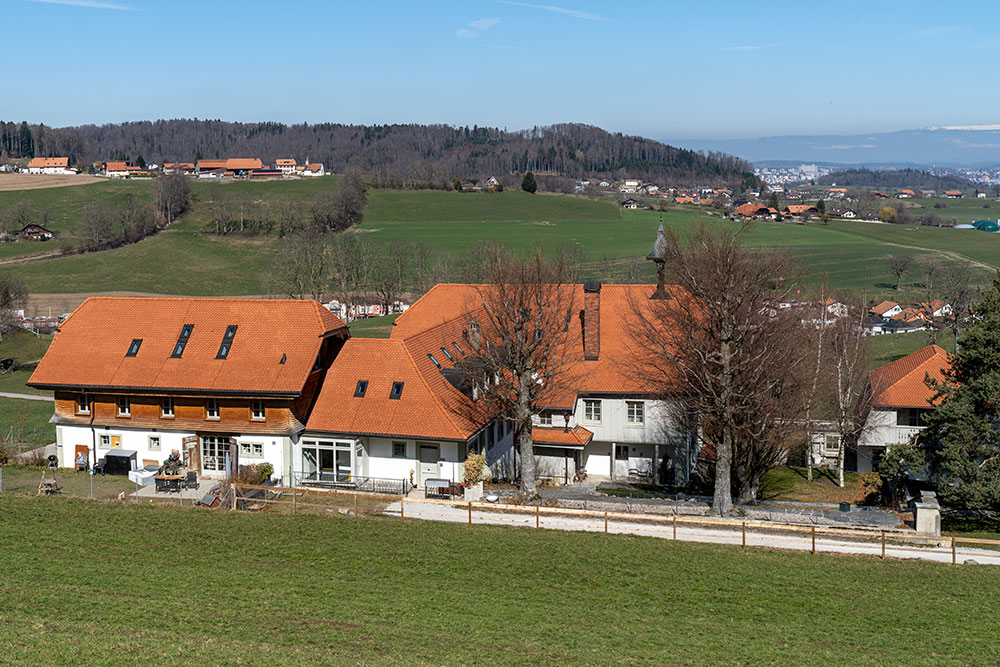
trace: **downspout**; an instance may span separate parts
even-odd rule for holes
[[[96,437],[96,433],[93,426],[94,422],[96,405],[95,405],[93,399],[88,398],[88,402],[90,414],[90,421],[89,425],[92,435],[92,445],[91,449],[94,456],[94,460],[90,470],[93,470],[96,466],[97,460]],[[74,457],[75,459],[75,452]],[[75,468],[75,461],[74,466]]]

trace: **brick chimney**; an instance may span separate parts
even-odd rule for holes
[[[600,353],[600,303],[601,281],[597,280],[585,280],[583,285],[584,289],[584,307],[581,313],[581,320],[584,355],[584,360],[598,360]]]

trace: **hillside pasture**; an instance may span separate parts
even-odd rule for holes
[[[0,192],[13,191],[19,191],[77,186],[96,183],[105,180],[98,177],[86,174],[66,175],[42,175],[22,173],[0,173]]]

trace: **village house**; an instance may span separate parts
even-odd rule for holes
[[[943,379],[945,371],[950,367],[946,351],[934,344],[870,372],[867,383],[858,411],[864,426],[856,447],[856,470],[862,474],[876,470],[886,450],[894,445],[912,442],[916,435],[924,428],[923,415],[935,409],[933,401],[935,393],[925,382],[926,377],[939,381]]]
[[[805,214],[810,215],[818,215],[819,211],[816,207],[806,204],[794,204],[786,206],[782,209],[782,215],[789,216],[801,216]]]
[[[195,173],[195,167],[194,163],[180,162],[165,162],[163,166],[163,171],[166,173],[179,173],[187,175],[191,175]]]
[[[872,191],[871,190],[870,195],[877,199],[888,199],[889,195],[880,191]]]
[[[915,192],[912,190],[906,189],[902,189],[896,192],[896,198],[901,199],[911,198],[915,196]]]
[[[639,208],[639,203],[635,199],[629,198],[621,202],[620,207],[624,209],[628,209],[635,210]]]
[[[637,193],[641,186],[641,181],[637,180],[625,180],[620,187],[619,192],[626,194],[633,194]]]
[[[952,307],[948,302],[941,300],[932,300],[932,301],[919,304],[921,311],[929,318],[939,318],[949,316],[952,312]]]
[[[762,204],[750,202],[747,202],[735,208],[731,214],[734,219],[738,218],[749,219],[762,219],[772,217],[772,209]]]
[[[963,198],[964,195],[962,191],[958,190],[948,190],[943,193],[944,197],[949,198]]]
[[[296,166],[296,174],[302,176],[308,177],[315,176],[321,176],[326,175],[325,166],[321,163],[306,163],[308,164]]]
[[[28,223],[22,227],[18,233],[18,237],[23,240],[36,241],[46,241],[55,237],[56,233],[36,223]]]
[[[883,301],[870,308],[869,313],[874,316],[881,318],[888,318],[901,312],[902,308],[899,304],[889,301]]]
[[[138,166],[126,161],[109,161],[104,163],[103,176],[110,178],[130,178],[131,176],[140,174],[144,171]]]
[[[839,214],[841,218],[852,219],[856,218],[857,216],[856,212],[852,210],[846,210]]]
[[[27,173],[31,174],[50,175],[77,174],[77,170],[69,167],[69,157],[37,157],[29,160],[27,167]]]
[[[322,377],[349,334],[345,325],[317,302],[300,300],[181,298],[90,297],[62,322],[49,348],[29,380],[29,386],[54,392],[57,454],[60,466],[93,465],[102,459],[124,461],[126,471],[147,462],[159,464],[176,451],[187,467],[206,477],[221,476],[238,464],[270,462],[276,478],[289,482],[292,476],[292,447],[297,445]]]
[[[275,168],[281,171],[282,175],[288,176],[295,175],[297,164],[296,160],[291,158],[280,158],[275,160]]]

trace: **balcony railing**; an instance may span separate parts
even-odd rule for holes
[[[410,489],[410,483],[404,479],[381,478],[346,474],[333,471],[293,471],[292,475],[295,486],[310,486],[395,495],[405,495]]]

